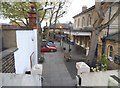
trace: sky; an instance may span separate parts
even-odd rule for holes
[[[66,13],[62,18],[59,19],[60,23],[65,23],[70,22],[68,21],[74,22],[73,18],[72,17],[78,14],[82,11],[82,6],[85,5],[89,8],[90,7],[94,5],[95,4],[95,0],[71,0],[71,3],[69,8],[68,9],[67,15]],[[0,17],[0,23],[9,23],[9,22],[8,18],[7,20],[5,19],[1,19]],[[43,24],[44,26],[44,23]]]
[[[95,0],[71,0],[72,2],[69,8],[68,7],[68,11],[67,14],[63,15],[65,16],[59,20],[59,21],[63,23],[71,21],[72,22],[74,22],[72,17],[78,14],[82,11],[82,6],[85,5],[89,8],[90,7],[94,5],[95,5]]]

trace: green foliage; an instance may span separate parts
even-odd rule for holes
[[[28,11],[30,10],[29,3],[27,2],[12,2],[14,3],[6,2],[2,2],[1,5],[2,10],[1,8],[1,10],[4,16],[10,18],[20,19],[23,18],[27,17]]]
[[[103,70],[107,70],[108,68],[108,62],[107,58],[105,54],[104,53],[101,57],[100,61],[101,63],[101,69]]]
[[[0,5],[1,6],[0,10],[4,16],[5,18],[9,18],[11,21],[12,23],[12,21],[17,22],[17,21],[21,22],[25,25],[28,25],[28,11],[29,13],[31,8],[30,7],[30,2],[1,2]],[[41,4],[37,2],[37,8],[42,8],[42,5]],[[40,14],[39,17],[42,17],[43,12],[44,11],[40,10],[39,13]]]
[[[1,11],[3,16],[4,14],[4,17],[8,18],[12,21],[10,22],[16,22],[14,23],[18,22],[21,22],[25,25],[27,26],[28,24],[28,12],[30,12],[31,7],[30,9],[30,4],[31,6],[30,2],[0,2],[0,13]],[[42,9],[44,7],[50,6],[54,6],[54,8],[50,10],[39,10],[38,15],[40,22],[44,21],[43,20],[43,19],[47,21],[49,19],[51,19],[51,23],[53,18],[53,20],[54,20],[59,18],[62,17],[65,12],[65,9],[67,5],[68,2],[66,1],[62,2],[36,2],[34,3],[36,8],[36,11],[38,11],[38,9]],[[56,17],[56,13],[59,12],[59,14],[57,14],[57,18]],[[58,4],[62,3],[61,4],[61,5]]]
[[[95,72],[102,71],[106,71],[108,68],[108,62],[107,58],[105,54],[104,53],[101,57],[99,63],[98,61],[98,65],[97,63],[95,68],[91,67],[91,70]]]

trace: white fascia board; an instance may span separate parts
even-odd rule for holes
[[[91,32],[71,32],[71,35],[80,36],[91,36]],[[70,34],[70,32],[66,31],[63,32],[66,34]]]

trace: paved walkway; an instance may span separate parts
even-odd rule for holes
[[[63,55],[63,54],[60,49],[59,47],[59,43],[56,43],[57,47],[58,47],[58,51],[53,53],[45,53],[44,58],[45,56],[45,62],[43,64],[43,78],[44,76],[43,86],[74,86],[71,88],[75,88],[74,85],[75,87],[76,80],[74,79],[72,79],[71,74],[70,75],[68,68],[66,67],[70,67],[71,68],[70,66],[66,66],[65,61]]]
[[[82,50],[79,46],[79,48],[74,45],[70,45],[71,51],[72,60],[77,61],[85,61],[86,57],[84,53],[83,55],[84,50],[83,52]],[[69,44],[68,44],[64,42],[63,43],[63,47],[65,47],[68,52],[69,49]],[[62,46],[61,49],[62,51]]]

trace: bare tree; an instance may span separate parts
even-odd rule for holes
[[[53,7],[49,12],[48,10],[49,16],[48,15],[49,19],[49,23],[48,30],[49,30],[51,25],[54,25],[53,34],[52,39],[54,39],[54,36],[56,27],[56,23],[57,23],[59,18],[60,18],[67,12],[67,8],[68,8],[70,4],[71,3],[66,0],[62,0],[64,1],[56,2],[50,2],[50,5],[54,6]],[[47,33],[46,34],[48,39],[48,31],[46,31]]]
[[[94,22],[93,26],[93,30],[91,40],[90,50],[87,58],[89,65],[92,66],[95,64],[93,63],[95,59],[95,53],[98,41],[98,36],[99,36],[101,31],[109,25],[119,16],[120,12],[120,2],[117,2],[120,0],[118,0],[114,2],[104,2],[103,6],[102,4],[101,6],[101,0],[99,0],[99,3],[98,0],[96,0],[95,5],[95,9],[97,13],[98,19]],[[115,13],[107,23],[103,24],[102,23],[105,18],[105,14],[108,10],[108,9],[116,4],[117,3],[118,5],[119,3],[118,8]]]

